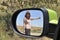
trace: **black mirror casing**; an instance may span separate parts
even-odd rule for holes
[[[60,40],[60,18],[59,18],[57,27],[53,38],[55,39],[53,40]]]
[[[25,9],[20,9],[15,12],[12,17],[12,22],[13,28],[16,34],[17,33],[19,35],[27,37],[40,37],[44,36],[48,34],[48,30],[49,26],[48,28],[49,24],[49,18],[48,11],[44,8],[29,8]],[[43,25],[44,23],[43,27],[43,31],[41,35],[39,36],[28,36],[19,32],[16,27],[16,19],[20,12],[25,10],[39,10],[43,12],[44,21],[43,19],[44,22]]]

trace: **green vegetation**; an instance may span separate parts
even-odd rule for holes
[[[58,15],[59,18],[60,16],[60,0],[24,0],[26,1],[22,0],[24,1],[20,0],[0,0],[0,40],[26,40],[28,38],[22,37],[21,37],[15,34],[12,29],[11,26],[11,21],[10,21],[13,13],[17,10],[19,9],[26,8],[37,8],[35,7],[39,8],[44,7],[52,9],[56,11]],[[34,40],[36,39],[32,39],[30,40]],[[35,40],[39,40],[41,39],[37,39]]]

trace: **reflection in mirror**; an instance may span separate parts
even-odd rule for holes
[[[26,11],[21,11],[17,17],[16,22],[16,26],[19,32],[23,33],[21,34],[29,35],[38,36],[42,34],[43,30],[43,15],[42,11],[38,10],[24,10]]]

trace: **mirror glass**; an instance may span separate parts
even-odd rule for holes
[[[40,36],[42,34],[43,30],[43,22],[44,24],[43,17],[43,12],[39,10],[23,10],[25,11],[21,11],[18,15],[16,21],[16,27],[20,33],[21,32],[22,34],[35,36]]]

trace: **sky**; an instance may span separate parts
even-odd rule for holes
[[[39,27],[43,27],[43,13],[39,10],[25,10],[21,12],[20,12],[18,16],[17,17],[16,21],[16,25],[21,26],[23,26],[23,18],[24,18],[27,11],[29,11],[31,15],[31,18],[36,18],[40,17],[40,19],[31,21],[31,26]]]

